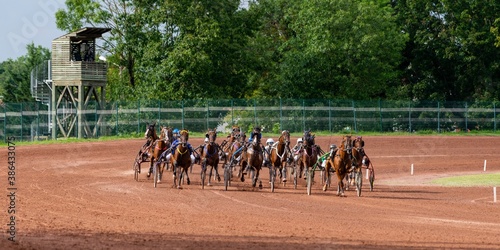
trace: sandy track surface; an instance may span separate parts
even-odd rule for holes
[[[365,179],[362,196],[358,198],[354,190],[347,191],[345,198],[337,197],[334,187],[324,193],[318,179],[309,197],[306,193],[305,182],[302,178],[296,190],[290,182],[287,186],[278,185],[274,193],[270,192],[267,170],[262,171],[263,189],[253,189],[248,178],[245,182],[234,181],[228,191],[224,191],[222,182],[200,189],[200,165],[195,165],[191,178],[191,185],[184,185],[182,189],[172,188],[172,172],[165,172],[164,181],[154,188],[152,180],[146,179],[145,164],[138,182],[133,179],[132,163],[144,140],[131,140],[16,147],[17,180],[16,207],[16,244],[7,240],[6,226],[9,222],[7,188],[7,166],[0,174],[4,196],[3,223],[4,235],[0,242],[0,249],[279,249],[307,249],[352,248],[384,249],[389,248],[471,248],[498,249],[500,242],[500,202],[493,203],[492,187],[441,187],[429,183],[433,178],[467,174],[483,174],[483,161],[487,159],[487,173],[500,173],[500,158],[498,154],[500,137],[461,137],[365,136],[366,151],[372,160],[376,173],[374,192],[368,191],[368,183]],[[316,142],[325,149],[331,143],[339,143],[340,137],[318,137]],[[2,148],[1,158],[6,162],[8,149]],[[191,142],[195,147],[201,143],[201,139],[192,138]],[[414,163],[414,176],[410,175],[410,165]]]

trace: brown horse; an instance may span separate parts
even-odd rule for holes
[[[345,197],[344,190],[344,185],[343,180],[347,173],[348,169],[351,165],[350,153],[352,149],[351,146],[352,142],[351,141],[351,136],[344,136],[341,142],[340,147],[335,150],[331,151],[327,161],[325,171],[327,175],[326,182],[323,188],[324,191],[327,191],[327,188],[330,184],[330,169],[334,168],[338,179],[337,192],[337,196]]]
[[[234,168],[234,165],[240,165],[241,167],[241,163],[242,147],[243,147],[245,143],[246,137],[245,133],[238,128],[240,127],[233,127],[233,130],[229,137],[229,140],[225,149],[226,160],[224,163],[225,166],[227,163],[227,159],[232,162],[229,163],[233,165]]]
[[[263,152],[262,147],[260,141],[261,137],[261,133],[260,128],[255,128],[252,134],[252,140],[247,147],[243,149],[241,160],[241,164],[240,173],[242,183],[245,180],[244,175],[247,173],[242,173],[248,169],[252,172],[252,187],[256,187],[257,180],[259,180],[259,174],[262,167],[263,159]],[[262,181],[259,181],[259,188],[262,188]]]
[[[154,160],[155,160],[154,155],[154,151],[156,146],[158,142],[159,137],[158,136],[155,128],[156,122],[152,123],[154,124],[147,124],[147,128],[144,135],[145,139],[147,139],[147,143],[146,144],[148,145],[146,151],[150,159],[150,166],[149,171],[147,175],[148,180],[152,172]]]
[[[185,175],[187,179],[187,184],[190,185],[190,180],[188,174],[188,170],[191,165],[191,158],[188,146],[189,132],[183,129],[180,132],[179,142],[174,152],[172,152],[171,162],[173,169],[174,187],[181,188],[181,178]]]
[[[240,145],[235,145],[239,140],[240,139],[241,131],[239,126],[234,125],[232,128],[231,132],[227,137],[228,140],[224,140],[222,144],[221,145],[222,151],[225,153],[224,158],[224,166],[227,162],[228,157],[230,160],[232,153],[233,153],[238,149],[234,147],[236,146],[239,148]]]
[[[283,130],[279,138],[277,143],[270,149],[270,153],[271,163],[274,168],[279,170],[283,183],[287,182],[286,175],[286,169],[285,165],[288,159],[291,155],[289,146],[290,144],[290,132],[287,130]]]
[[[364,150],[364,142],[361,136],[359,136],[353,141],[352,148],[352,166],[351,171],[352,173],[351,184],[356,184],[356,187],[358,196],[362,195],[361,194],[362,180],[362,169],[364,165],[370,173],[370,190],[373,190],[374,172],[373,167],[370,163],[370,161]]]
[[[310,130],[306,130],[304,133],[303,138],[303,148],[301,153],[301,157],[299,160],[299,170],[298,170],[300,175],[299,178],[302,174],[302,171],[305,171],[304,178],[306,178],[306,174],[308,174],[308,170],[313,167],[313,166],[317,161],[318,157],[318,153],[320,150],[319,146],[315,145],[315,135],[311,134]]]
[[[215,169],[216,178],[220,181],[220,177],[218,172],[219,154],[219,147],[216,142],[217,133],[215,129],[210,131],[210,128],[206,134],[206,138],[208,138],[208,142],[202,147],[200,147],[201,164],[202,170],[201,169],[202,188],[204,188],[205,177],[206,175],[207,166],[211,166],[211,168],[208,177],[208,186],[212,186],[211,181],[212,171]]]
[[[160,136],[154,148],[154,151],[152,155],[152,159],[151,163],[152,165],[154,160],[155,168],[157,164],[158,165],[159,165],[157,176],[157,183],[160,183],[162,178],[166,163],[165,154],[166,150],[170,148],[173,137],[172,129],[168,127],[165,127],[161,126],[160,129]]]

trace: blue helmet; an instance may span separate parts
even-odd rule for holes
[[[180,130],[179,132],[179,129],[175,128],[173,131],[174,134],[179,134]]]

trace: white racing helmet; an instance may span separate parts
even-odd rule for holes
[[[297,144],[300,143],[304,142],[303,141],[302,138],[298,138],[297,140]]]
[[[274,144],[274,140],[272,138],[268,138],[270,139],[267,139],[266,144]]]

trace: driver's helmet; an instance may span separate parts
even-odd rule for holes
[[[272,138],[268,138],[270,139],[267,139],[266,143],[267,145],[271,145],[274,144],[274,140]]]
[[[177,129],[175,129],[171,132],[173,132],[174,139],[175,138],[179,137],[179,133],[180,133],[179,129],[175,128]]]
[[[302,138],[298,138],[297,140],[297,144],[299,144],[303,142],[303,139]]]

